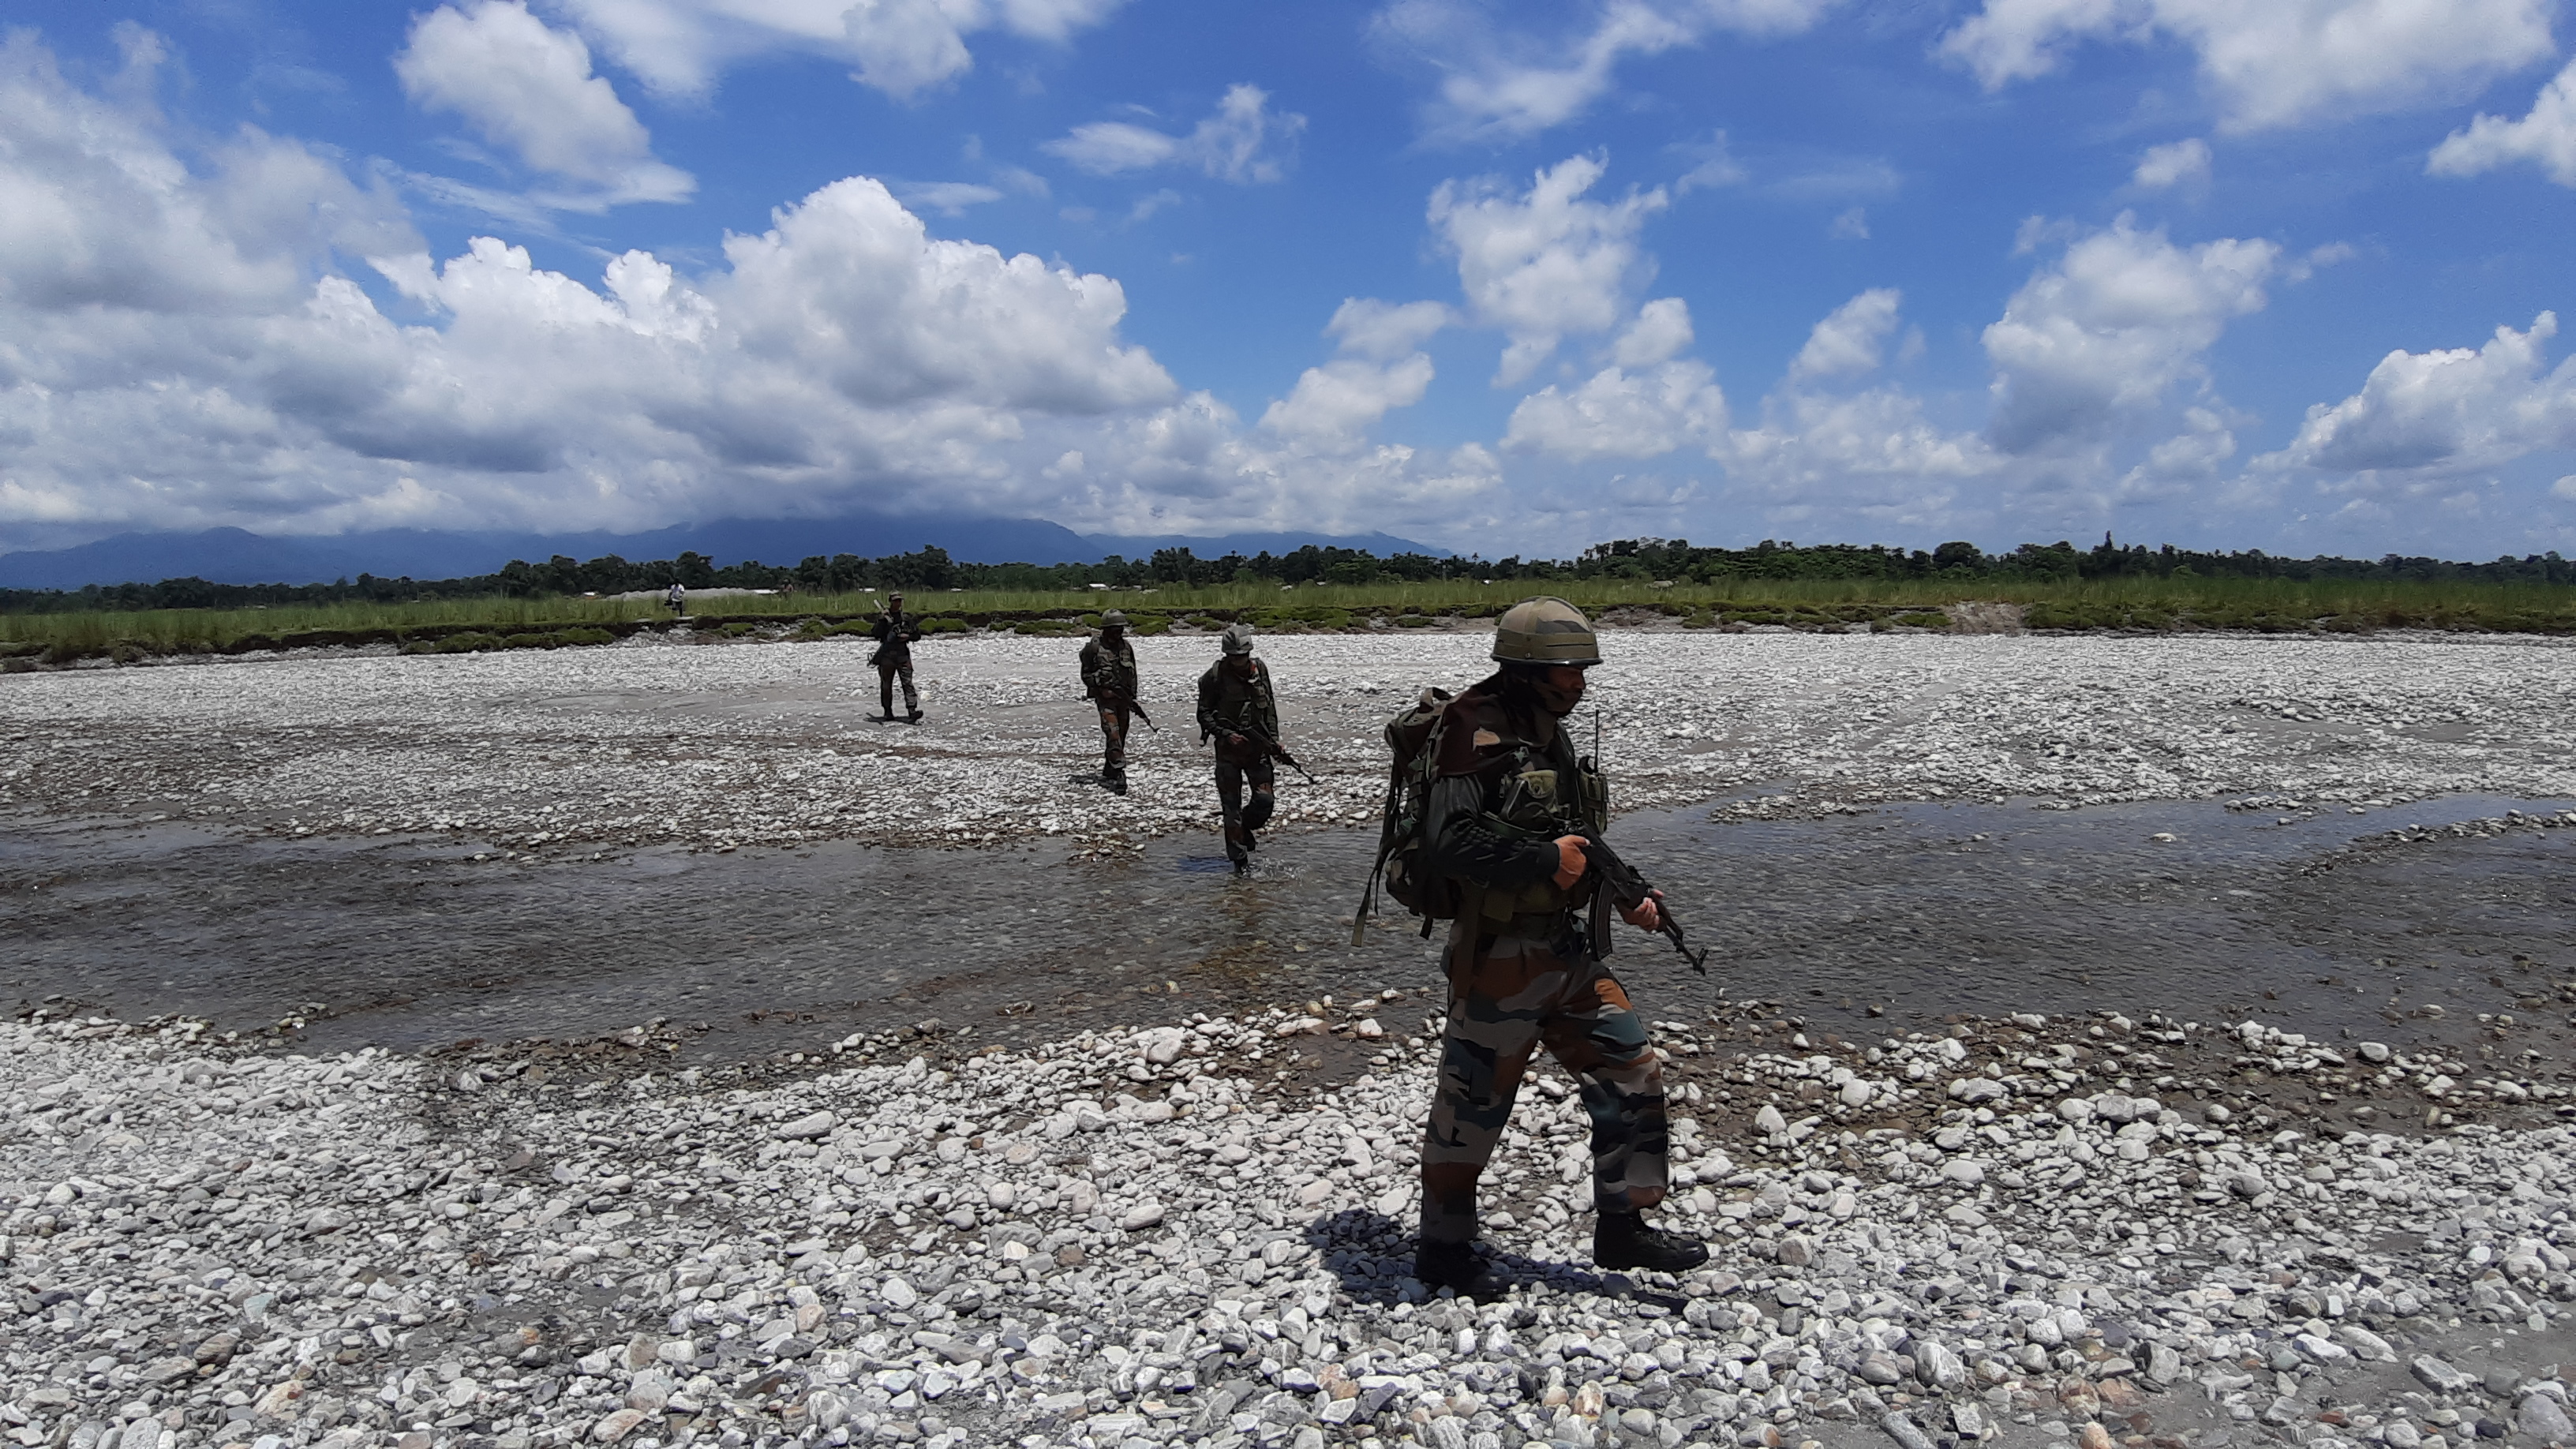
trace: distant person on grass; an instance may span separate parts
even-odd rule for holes
[[[682,584],[675,580],[669,586],[664,599],[665,606],[672,611],[676,619],[685,619],[686,590]]]

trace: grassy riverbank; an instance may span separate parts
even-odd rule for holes
[[[1069,632],[1092,623],[1102,608],[1122,607],[1144,632],[1246,618],[1271,630],[1327,630],[1489,615],[1534,592],[1557,591],[1588,609],[1647,608],[1691,626],[1992,628],[2011,613],[1958,605],[2009,605],[2027,629],[2172,631],[2361,632],[2398,628],[2555,634],[2576,633],[2576,588],[2533,584],[2122,577],[2090,580],[1736,580],[1700,586],[1618,579],[1281,586],[1246,584],[1057,592],[955,591],[916,594],[909,602],[935,632],[1003,628],[1029,633]],[[336,645],[389,644],[417,652],[599,644],[672,622],[657,600],[491,597],[405,603],[0,615],[0,656],[18,665]],[[862,632],[883,595],[859,592],[702,596],[691,610],[693,628],[744,634]]]

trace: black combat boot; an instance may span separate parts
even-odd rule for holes
[[[1706,1263],[1710,1254],[1704,1244],[1688,1237],[1647,1226],[1639,1213],[1600,1212],[1594,1237],[1593,1260],[1602,1270],[1637,1269],[1678,1274]]]
[[[1483,1304],[1506,1296],[1510,1285],[1484,1260],[1477,1256],[1472,1243],[1450,1243],[1424,1240],[1418,1244],[1413,1275],[1433,1290],[1445,1287],[1464,1297]]]
[[[923,712],[916,707],[908,711],[908,723],[918,724],[923,719]]]

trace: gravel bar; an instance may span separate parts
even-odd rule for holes
[[[1147,702],[1163,732],[1136,731],[1128,796],[1087,786],[1099,760],[1098,728],[1076,693],[1073,642],[1002,634],[933,639],[916,652],[928,719],[918,727],[871,722],[877,683],[858,641],[675,643],[656,633],[615,647],[448,656],[325,655],[20,674],[0,679],[0,799],[26,814],[178,819],[291,834],[443,834],[550,852],[677,842],[707,848],[826,840],[977,845],[1053,835],[1101,845],[1210,826],[1215,803],[1192,719],[1195,681],[1215,652],[1204,636],[1137,639]],[[2365,638],[1845,635],[1608,629],[1595,697],[1621,809],[1726,801],[1734,815],[1799,816],[1892,800],[2027,800],[2054,807],[2143,799],[2231,799],[2251,809],[2368,811],[2448,793],[2576,796],[2563,724],[2576,704],[2576,654],[2556,642],[2504,636],[2380,636]],[[1266,637],[1290,742],[1322,783],[1285,782],[1278,817],[1288,826],[1368,820],[1383,791],[1383,721],[1426,683],[1458,687],[1485,672],[1486,638],[1470,632]]]
[[[2575,1145],[2563,1087],[2367,1042],[2333,1047],[2264,1025],[2019,1017],[1869,1042],[1732,1045],[1740,1022],[1657,1022],[1676,1077],[1676,1220],[1714,1238],[1713,1263],[1680,1280],[1591,1273],[1581,1115],[1561,1075],[1534,1078],[1499,1160],[1487,1236],[1519,1284],[1505,1303],[1432,1298],[1408,1274],[1414,1155],[1439,1023],[1392,992],[971,1055],[891,1032],[770,1066],[671,1071],[650,1029],[582,1049],[485,1049],[438,1058],[262,1054],[194,1023],[77,1019],[0,1024],[7,1285],[5,1431],[19,1445],[102,1449],[792,1445],[1325,1446],[2003,1445],[2213,1449],[2259,1442],[2450,1449],[2484,1437],[2565,1443]],[[2294,1074],[2406,1093],[2436,1130],[2309,1136],[2220,1103],[2230,1079]],[[1321,1037],[1372,1051],[1370,1071],[1335,1090],[1294,1096],[1277,1065]]]

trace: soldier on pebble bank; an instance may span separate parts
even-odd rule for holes
[[[1707,1261],[1707,1249],[1692,1238],[1648,1227],[1641,1214],[1666,1197],[1668,1137],[1665,1090],[1657,1057],[1623,988],[1593,952],[1584,912],[1595,889],[1580,831],[1601,832],[1607,817],[1606,788],[1589,760],[1579,760],[1562,722],[1584,697],[1587,669],[1601,662],[1597,639],[1584,615],[1562,599],[1538,598],[1516,605],[1500,618],[1492,655],[1501,667],[1448,705],[1440,725],[1426,820],[1426,866],[1462,889],[1444,960],[1451,990],[1441,1063],[1421,1161],[1423,1200],[1416,1277],[1481,1300],[1507,1291],[1503,1278],[1475,1254],[1477,1181],[1500,1140],[1534,1049],[1542,1045],[1580,1082],[1580,1099],[1590,1119],[1596,1225],[1592,1257],[1600,1268],[1680,1272]],[[1650,896],[1622,917],[1648,932],[1659,928],[1658,903]]]
[[[909,722],[917,723],[923,718],[915,685],[911,644],[924,636],[915,618],[904,611],[904,596],[896,591],[888,596],[887,607],[880,613],[869,631],[878,644],[868,660],[877,669],[880,680],[881,718],[889,722],[895,718],[893,706],[894,687],[899,676]]]
[[[1140,683],[1133,647],[1126,637],[1127,618],[1115,608],[1104,613],[1098,634],[1085,644],[1078,657],[1085,696],[1095,702],[1106,748],[1101,783],[1113,792],[1125,793],[1125,746],[1130,720],[1135,715]]]
[[[1277,747],[1278,725],[1275,699],[1266,666],[1255,656],[1252,626],[1238,622],[1224,629],[1220,657],[1199,680],[1197,721],[1203,738],[1215,743],[1215,774],[1226,854],[1239,875],[1249,869],[1249,854],[1257,847],[1254,833],[1268,822],[1275,810],[1275,770],[1272,756]],[[1243,794],[1248,778],[1253,793],[1248,807]]]

